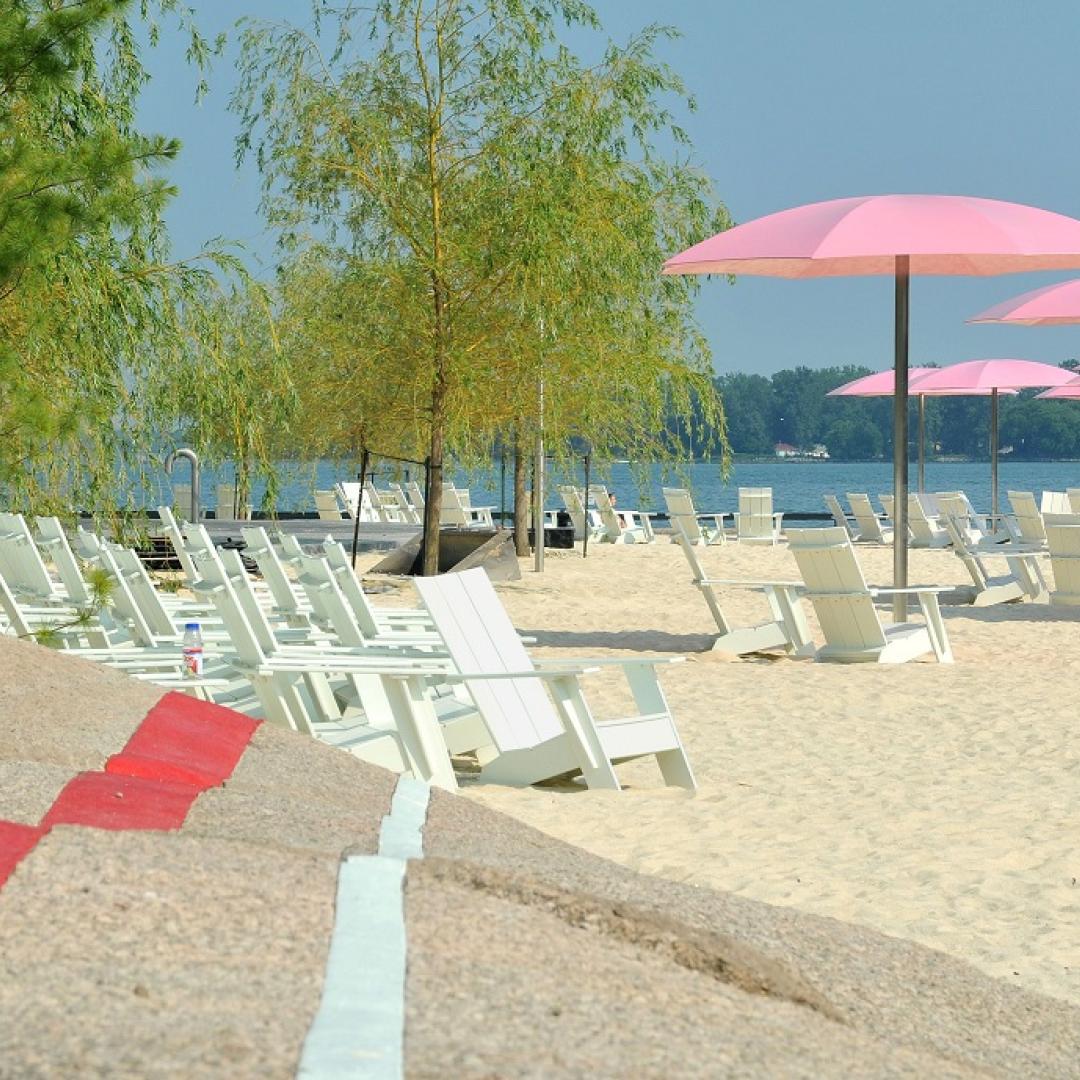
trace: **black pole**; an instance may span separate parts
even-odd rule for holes
[[[998,387],[993,387],[991,393],[990,428],[991,482],[991,530],[996,531],[998,527],[999,499],[998,460],[999,451],[998,440],[999,412],[999,396]]]
[[[584,473],[585,485],[583,505],[584,517],[583,554],[583,558],[587,558],[588,545],[590,529],[589,528],[589,515],[588,510],[589,492],[590,470],[590,459],[591,455],[587,452],[584,456]]]
[[[505,528],[506,512],[506,453],[504,448],[500,456],[500,526]]]
[[[354,516],[354,529],[352,546],[351,561],[354,571],[357,557],[360,521],[364,488],[364,483],[369,461],[369,453],[366,448],[362,448],[359,478],[360,485],[358,493],[358,501]]]
[[[893,584],[896,589],[906,589],[908,582],[907,514],[908,476],[908,384],[910,257],[906,255],[897,255],[895,267],[894,389],[894,563]],[[905,623],[907,616],[907,599],[904,593],[894,595],[893,610],[894,623]]]

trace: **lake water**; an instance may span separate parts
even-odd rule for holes
[[[873,498],[892,489],[892,462],[858,463],[832,463],[771,462],[736,464],[725,484],[716,464],[690,464],[685,466],[697,508],[702,511],[731,511],[737,508],[737,490],[740,486],[773,488],[775,507],[793,517],[805,512],[824,513],[824,493],[868,492]],[[1006,506],[1006,493],[1009,489],[1035,492],[1080,487],[1080,462],[1002,462],[999,469],[1001,503]],[[620,507],[663,510],[662,485],[682,486],[683,479],[656,466],[649,468],[646,489],[640,492],[629,464],[616,463],[603,473],[592,472],[595,482],[606,482],[616,496]],[[926,484],[927,491],[964,490],[979,510],[990,510],[990,470],[988,461],[959,463],[927,463]],[[278,505],[281,510],[314,510],[313,489],[331,487],[336,480],[356,478],[348,469],[324,461],[315,466],[284,468]],[[471,488],[474,505],[502,506],[500,472],[497,467],[489,472],[453,474],[456,482]],[[217,476],[213,469],[203,469],[203,503],[212,507]],[[555,471],[549,477],[547,506],[562,506],[554,486],[564,478]],[[505,502],[508,509],[512,503],[512,475],[507,470]],[[376,482],[381,488],[392,477],[385,471],[377,473]],[[186,467],[177,465],[177,480],[187,481]],[[916,470],[913,462],[910,471],[911,488],[915,488]],[[264,490],[259,484],[254,493],[257,506]],[[579,467],[572,479],[581,485],[583,472]],[[161,495],[168,497],[168,485],[162,484]],[[412,477],[423,475],[420,469]]]

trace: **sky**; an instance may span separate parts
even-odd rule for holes
[[[871,0],[593,0],[607,36],[619,44],[648,23],[661,21],[681,31],[680,39],[663,44],[657,54],[682,75],[699,108],[679,117],[693,144],[696,160],[737,222],[817,200],[878,193],[937,193],[973,195],[1026,203],[1080,218],[1080,7],[1072,0],[906,0],[901,4]],[[251,164],[236,168],[233,149],[239,123],[226,106],[235,81],[235,21],[244,16],[305,22],[307,0],[189,0],[206,35],[228,32],[230,44],[211,72],[209,94],[194,105],[195,77],[184,61],[182,39],[168,31],[145,59],[153,77],[140,103],[142,129],[180,138],[184,149],[169,177],[181,190],[167,216],[176,256],[186,257],[215,236],[242,242],[253,266],[273,267],[274,247],[258,216],[259,176]],[[703,282],[696,312],[712,346],[716,371],[770,374],[785,367],[857,364],[880,370],[891,365],[893,342],[892,278],[834,278],[815,282],[742,276],[733,287],[716,278]],[[1002,299],[1072,275],[1041,273],[982,278],[922,277],[911,282],[911,362],[944,364],[975,358],[1016,357],[1053,362],[1080,355],[1080,327],[967,326],[963,320]],[[565,34],[568,46],[587,55],[598,43],[583,34]]]

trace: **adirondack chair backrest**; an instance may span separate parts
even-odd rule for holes
[[[425,500],[423,487],[416,481],[409,481],[406,485],[406,489],[410,498],[412,504],[422,515],[425,505]]]
[[[0,568],[13,592],[45,600],[62,600],[62,594],[57,584],[50,576],[25,519],[20,514],[0,513]]]
[[[314,495],[316,507],[320,520],[335,520],[340,521],[343,517],[336,492],[332,490],[315,490]]]
[[[431,577],[414,578],[415,585],[456,668],[463,673],[531,672],[535,668],[484,570],[477,569]],[[564,727],[538,678],[475,680],[465,682],[497,748],[503,752],[534,747],[561,734]]]
[[[843,529],[850,537],[851,529],[847,517],[839,500],[835,495],[829,494],[825,494],[824,499],[827,508],[832,516],[836,526]]]
[[[365,647],[368,643],[358,624],[354,611],[340,589],[337,577],[325,557],[319,557],[306,555],[301,558],[301,573],[298,580],[311,604],[316,621],[332,630],[342,645],[352,647]]]
[[[575,533],[575,539],[583,539],[587,530],[587,517],[585,501],[579,488],[572,485],[559,485],[557,489],[566,510],[569,514]]]
[[[662,491],[669,514],[669,518],[673,528],[679,523],[683,534],[690,543],[699,543],[703,537],[690,492],[685,489],[663,487]]]
[[[156,636],[173,636],[177,633],[174,623],[138,554],[134,550],[116,546],[109,546],[116,567],[126,583],[130,596],[139,609],[147,625]]]
[[[862,493],[847,493],[846,497],[850,505],[862,539],[884,541],[884,536],[880,522],[874,509],[868,494]]]
[[[913,538],[918,542],[929,545],[941,536],[943,530],[939,520],[937,501],[932,496],[922,493],[908,493],[908,527]]]
[[[1040,507],[1043,514],[1050,513],[1061,515],[1067,515],[1073,512],[1068,494],[1060,491],[1044,491],[1041,498]]]
[[[389,483],[389,489],[396,501],[401,519],[407,523],[420,524],[421,518],[417,508],[412,505],[401,484],[396,482]]]
[[[377,636],[379,631],[375,612],[351,563],[350,556],[339,542],[329,539],[323,543],[323,553],[337,581],[338,586],[353,612],[357,623],[362,633],[369,637]]]
[[[208,591],[219,615],[230,642],[241,662],[249,666],[261,666],[276,649],[276,643],[269,625],[257,604],[254,605],[254,624],[250,607],[242,603],[236,590],[237,582],[229,572],[224,561],[201,549],[191,553],[198,577],[196,592]],[[236,551],[226,552],[222,556],[237,555]]]
[[[28,637],[32,632],[32,628],[26,619],[17,600],[0,572],[0,610],[6,617],[8,624],[7,631],[19,637]]]
[[[612,540],[617,540],[626,529],[611,502],[610,494],[604,485],[590,485],[588,492],[589,499],[595,506],[607,536]]]
[[[1066,492],[1070,509],[1069,513],[1076,514],[1080,514],[1080,488],[1068,488]]]
[[[264,527],[242,527],[241,534],[245,544],[245,554],[254,560],[264,581],[269,589],[275,607],[283,613],[299,614],[300,604],[283,564]]]
[[[1042,544],[1046,542],[1046,535],[1042,515],[1036,502],[1034,494],[1030,492],[1021,492],[1009,490],[1007,496],[1020,537],[1029,543]]]
[[[340,505],[345,506],[348,517],[355,517],[358,511],[358,498],[360,502],[359,512],[362,521],[375,520],[365,493],[361,498],[361,486],[359,481],[342,481],[335,484],[334,490],[339,500]]]
[[[886,516],[891,520],[895,520],[895,499],[893,495],[888,493],[879,494],[879,498]]]
[[[940,516],[943,526],[946,518],[951,519],[963,535],[966,544],[976,544],[983,538],[985,521],[975,511],[966,495],[962,492],[937,492],[936,497],[940,510]]]
[[[773,495],[771,487],[750,488],[739,487],[738,492],[738,500],[737,533],[740,538],[772,538],[774,534]]]
[[[46,552],[56,568],[57,572],[71,602],[77,605],[87,605],[90,601],[90,593],[80,565],[75,556],[60,520],[56,517],[37,517],[36,521],[38,532],[38,546]]]
[[[115,615],[128,629],[135,644],[141,647],[149,647],[155,644],[155,632],[132,593],[128,580],[116,561],[117,548],[105,542],[98,545],[97,564],[105,570],[112,582],[113,588],[109,598],[109,606]],[[175,636],[175,629],[170,625],[168,636]]]
[[[1080,603],[1080,514],[1047,514],[1043,517],[1056,593],[1075,598],[1073,602]]]
[[[850,540],[842,529],[834,527],[819,529],[788,529],[788,541],[828,645],[847,649],[870,650],[884,648],[886,638],[861,568]]]
[[[160,506],[157,509],[164,533],[169,540],[180,563],[188,584],[192,584],[198,578],[194,563],[187,551],[182,529],[170,507]]]
[[[467,526],[470,522],[470,518],[466,511],[462,496],[458,489],[452,484],[443,484],[440,517],[440,523],[455,526]]]

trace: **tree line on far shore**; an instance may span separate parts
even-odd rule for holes
[[[869,461],[892,457],[892,397],[827,397],[829,391],[849,381],[871,373],[869,367],[839,366],[816,369],[801,367],[779,371],[770,377],[740,373],[720,375],[714,382],[724,404],[728,436],[733,454],[772,457],[776,444],[785,443],[800,449],[823,444],[833,459]],[[1080,459],[1080,402],[1035,399],[1040,390],[1029,390],[1016,395],[1000,395],[1000,446],[1011,448],[1010,457],[1027,460]],[[927,397],[925,412],[927,455],[981,459],[989,456],[989,397]],[[916,402],[911,400],[909,421],[912,455],[916,454]],[[1061,366],[1075,370],[1078,361],[1066,360]]]

